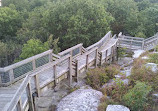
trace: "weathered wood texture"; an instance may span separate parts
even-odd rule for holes
[[[89,67],[95,67],[108,61],[113,61],[116,55],[117,43],[118,39],[114,39],[117,37],[115,36],[111,39],[112,35],[110,31],[106,36],[94,45],[90,46],[90,47],[85,49],[82,45],[83,44],[79,44],[58,54],[58,55],[53,54],[48,58],[51,59],[50,57],[54,58],[56,59],[52,59],[49,63],[45,64],[38,68],[37,68],[29,73],[28,73],[26,77],[20,81],[17,82],[10,86],[6,87],[0,87],[0,97],[3,97],[3,99],[0,99],[0,110],[5,111],[21,111],[26,110],[26,109],[29,103],[29,109],[33,111],[36,110],[33,104],[33,99],[32,94],[36,93],[38,97],[40,97],[42,93],[48,89],[50,87],[55,86],[59,84],[61,80],[66,79],[70,80],[69,81],[69,85],[71,86],[72,81],[72,77],[76,78],[77,81],[78,79],[79,74],[83,72],[84,71],[88,70]],[[4,99],[7,98],[9,99]]]

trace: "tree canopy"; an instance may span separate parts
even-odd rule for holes
[[[79,43],[83,43],[85,47],[86,47],[98,41],[102,37],[110,30],[117,35],[120,31],[127,35],[147,38],[153,35],[157,32],[158,28],[158,4],[157,0],[74,0],[25,0],[2,0],[2,7],[0,7],[0,38],[1,44],[6,47],[6,53],[0,52],[0,55],[5,55],[2,60],[1,58],[0,66],[3,66],[14,63],[14,60],[21,59],[20,55],[27,49],[26,46],[27,46],[29,50],[29,45],[23,45],[29,43],[26,41],[34,40],[38,40],[38,43],[43,44],[47,42],[48,48],[44,46],[44,49],[53,48],[56,53],[60,50],[59,49],[63,50]],[[40,52],[42,50],[36,49]],[[5,59],[5,65],[3,64]],[[31,55],[36,54],[35,52]]]

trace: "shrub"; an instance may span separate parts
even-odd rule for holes
[[[136,86],[135,84],[134,88],[130,89],[127,94],[126,94],[123,96],[123,100],[126,106],[127,105],[132,111],[136,111],[140,110],[140,111],[144,109],[147,105],[147,99],[148,101],[147,97],[149,93],[152,89],[151,86],[146,85],[144,82],[136,82]]]
[[[111,66],[107,66],[105,69],[105,71],[107,75],[109,78],[109,79],[113,79],[115,76],[116,75],[120,72],[120,67],[116,65],[109,65]]]
[[[118,59],[119,57],[121,60],[122,56],[123,58],[126,53],[126,48],[118,48]]]
[[[145,82],[149,83],[152,87],[154,89],[158,89],[158,85],[157,87],[158,81],[158,74],[157,74],[153,72],[152,71],[151,69],[144,66],[145,62],[146,61],[142,60],[140,58],[136,60],[135,59],[131,74],[129,77],[130,80],[132,85],[134,86],[136,81]]]
[[[158,54],[156,53],[151,54],[149,55],[149,59],[148,62],[150,62],[158,64]]]
[[[155,49],[158,53],[158,44],[155,48]]]
[[[102,102],[104,103],[100,103],[98,107],[98,111],[105,111],[107,107],[107,106],[106,102]]]
[[[107,82],[108,82],[109,78],[105,72],[104,68],[94,68],[96,69],[92,69],[87,72],[87,84],[88,84],[92,87],[96,89],[100,89],[101,86]]]
[[[115,83],[113,85],[106,87],[103,89],[101,89],[105,91],[103,92],[106,93],[109,97],[110,95],[111,99],[115,100],[113,101],[121,102],[122,100],[123,95],[126,94],[126,93],[130,87],[129,88],[126,84],[125,86],[124,83],[119,79],[115,80],[114,79]]]

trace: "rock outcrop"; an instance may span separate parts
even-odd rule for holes
[[[98,91],[91,89],[78,89],[62,99],[57,106],[57,111],[97,111],[97,108],[100,102],[100,98],[104,95],[99,91]]]

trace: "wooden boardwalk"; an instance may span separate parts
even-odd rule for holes
[[[157,42],[157,36],[151,37],[153,38],[148,39],[149,41],[145,40],[141,38],[135,38],[123,36],[119,34],[119,38],[117,39],[116,36],[112,36],[111,32],[108,32],[101,40],[94,44],[86,48],[82,46],[84,44],[79,44],[57,54],[53,54],[51,50],[47,51],[43,53],[27,59],[18,63],[12,65],[4,68],[0,68],[0,86],[1,84],[0,91],[0,111],[23,111],[29,109],[35,111],[33,95],[39,97],[46,91],[50,88],[55,87],[64,79],[68,79],[70,87],[72,82],[72,77],[78,82],[78,77],[82,72],[87,70],[91,67],[96,67],[105,63],[110,63],[117,58],[117,47],[127,47],[133,49],[149,49],[148,46],[154,47]],[[118,39],[120,40],[118,44]],[[1,87],[6,86],[8,87]]]
[[[79,74],[83,71],[86,71],[89,67],[93,66],[98,67],[96,66],[100,64],[101,60],[103,60],[101,55],[98,54],[103,54],[108,51],[108,55],[103,59],[113,57],[109,55],[115,54],[114,53],[114,46],[116,50],[117,44],[117,39],[111,38],[112,37],[111,32],[108,32],[102,39],[96,43],[87,48],[84,48],[81,43],[71,48],[59,53],[58,55],[53,54],[51,55],[50,51],[47,52],[41,55],[39,55],[33,58],[31,58],[20,63],[16,63],[16,67],[13,65],[3,69],[2,71],[9,70],[9,76],[10,75],[18,73],[19,75],[19,72],[15,72],[15,68],[19,68],[19,67],[23,66],[27,66],[24,64],[28,64],[28,62],[32,61],[33,66],[33,70],[29,72],[26,73],[27,76],[24,79],[23,75],[15,79],[15,81],[13,77],[8,77],[13,79],[12,82],[7,83],[7,84],[11,84],[6,87],[0,87],[0,111],[19,111],[26,110],[30,109],[35,110],[35,108],[33,104],[34,103],[32,95],[34,93],[36,93],[39,98],[41,94],[46,91],[53,86],[56,86],[61,80],[65,79],[69,79],[69,82],[71,86],[72,77],[76,77],[77,78]],[[45,57],[48,57],[50,62],[46,62],[47,58]],[[22,69],[19,70],[25,72],[27,72]],[[45,64],[41,63],[41,61],[46,63]],[[5,86],[5,83],[1,84]],[[56,61],[52,61],[51,59],[55,60]]]

